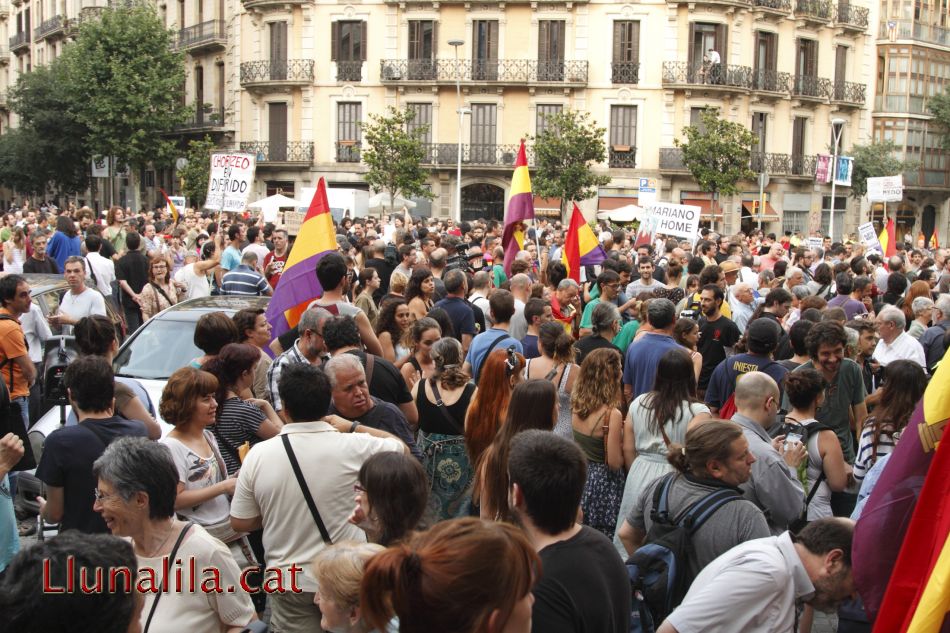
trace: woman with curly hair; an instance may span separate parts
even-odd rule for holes
[[[619,407],[621,401],[620,388],[622,373],[620,355],[615,349],[596,349],[586,357],[575,380],[572,396],[572,426],[574,439],[586,455],[588,462],[588,476],[581,502],[585,524],[605,534],[608,538],[613,539],[624,490],[624,462],[622,442],[623,420]]]
[[[376,328],[376,333],[385,359],[400,366],[402,361],[410,356],[410,351],[404,343],[407,337],[412,320],[411,313],[407,303],[402,297],[395,297],[387,296],[381,303]]]
[[[701,372],[702,366],[702,355],[697,349],[699,337],[699,326],[697,321],[693,319],[685,317],[681,317],[676,322],[674,326],[673,336],[674,340],[686,350],[689,355],[694,369],[694,373],[697,381]]]
[[[148,282],[139,294],[143,320],[148,320],[163,310],[179,302],[179,286],[170,278],[170,269],[168,261],[165,257],[159,255],[150,259],[148,271]]]
[[[435,368],[431,353],[431,348],[442,336],[441,328],[436,320],[423,316],[412,324],[409,331],[409,339],[411,346],[411,354],[400,370],[407,386],[412,389],[417,382],[429,378],[433,373]]]
[[[435,285],[433,277],[429,269],[424,267],[420,267],[413,270],[406,288],[405,294],[405,298],[409,305],[410,311],[414,320],[424,317],[433,306],[434,303],[433,298],[435,291]]]
[[[910,285],[906,295],[898,305],[904,313],[906,325],[904,329],[909,329],[915,321],[917,317],[913,309],[913,302],[917,297],[931,298],[931,290],[929,282],[917,280]]]
[[[853,467],[855,480],[861,481],[876,461],[893,451],[900,434],[906,426],[927,386],[926,376],[922,368],[916,362],[905,360],[898,360],[887,364],[885,371],[885,382],[880,391],[880,399],[872,414],[866,419],[859,439],[857,453]]]
[[[434,342],[429,353],[434,365],[432,375],[413,384],[412,393],[419,414],[420,438],[419,445],[423,454],[423,466],[429,479],[430,504],[435,522],[459,516],[468,498],[468,491],[474,471],[466,451],[465,440],[465,416],[477,389],[462,368],[463,358],[461,345],[457,339],[445,337]],[[424,318],[415,324],[421,324],[432,319]]]
[[[467,412],[465,420],[465,444],[471,464],[477,464],[482,454],[494,438],[506,417],[512,391],[523,378],[523,371],[527,360],[512,347],[507,350],[496,350],[490,353],[483,363],[478,389]]]
[[[375,329],[379,312],[378,306],[373,298],[373,293],[379,289],[381,281],[379,274],[376,268],[370,267],[365,267],[359,272],[358,281],[360,291],[355,300],[354,305],[362,310],[366,315],[369,320],[372,327]]]
[[[553,431],[558,415],[558,405],[556,388],[552,382],[545,380],[527,380],[517,385],[512,392],[505,422],[477,464],[475,482],[473,489],[473,503],[477,503],[481,519],[512,522],[513,518],[508,502],[509,481],[507,467],[511,441],[519,432],[535,429],[545,431]]]

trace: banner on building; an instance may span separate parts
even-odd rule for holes
[[[110,175],[110,157],[99,157],[92,160],[91,176],[94,178],[108,178]]]
[[[819,154],[816,158],[816,168],[815,179],[817,183],[829,183],[831,180],[831,155]]]
[[[875,251],[882,255],[884,254],[884,250],[877,233],[872,222],[868,222],[863,224],[859,225],[858,230],[859,239],[868,252]]]
[[[662,234],[668,236],[678,237],[695,242],[698,234],[701,210],[699,206],[673,204],[671,203],[660,202],[645,206],[645,216],[641,222],[640,233],[647,233],[651,235]]]
[[[839,186],[851,186],[852,175],[853,171],[853,157],[840,156],[837,160],[837,164],[834,172],[835,184]]]
[[[218,152],[212,154],[210,160],[210,175],[205,208],[218,211],[231,212],[243,212],[247,205],[249,195],[252,189],[256,165],[255,154],[239,152]]]
[[[903,196],[903,182],[902,175],[895,176],[875,177],[869,177],[867,180],[867,197],[870,202],[898,202],[902,200]]]

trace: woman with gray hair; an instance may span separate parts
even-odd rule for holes
[[[619,310],[615,305],[610,303],[600,302],[593,310],[591,324],[592,334],[581,338],[575,345],[576,353],[576,363],[580,365],[589,353],[596,349],[605,348],[617,350],[623,356],[624,351],[615,346],[611,341],[621,329],[621,318]]]
[[[200,526],[176,519],[174,509],[179,475],[169,450],[164,445],[141,438],[124,437],[113,441],[92,467],[97,480],[94,508],[102,516],[114,536],[130,537],[139,567],[139,583],[147,583],[143,590],[144,602],[140,618],[142,629],[148,633],[179,633],[183,631],[240,631],[256,617],[249,595],[244,591],[228,591],[227,587],[241,587],[241,572],[227,547]],[[198,586],[192,586],[188,569],[215,569],[213,582],[206,573],[200,576]]]
[[[429,353],[434,365],[433,375],[414,384],[412,391],[420,419],[419,446],[423,455],[422,462],[430,483],[430,504],[434,521],[462,516],[467,505],[469,485],[475,473],[466,450],[464,433],[466,412],[476,392],[476,386],[462,369],[464,359],[460,342],[453,337],[443,337],[433,344]]]
[[[910,323],[907,333],[915,339],[919,340],[931,323],[931,319],[934,307],[934,301],[927,297],[915,297],[911,304],[911,309],[914,315],[914,319]]]

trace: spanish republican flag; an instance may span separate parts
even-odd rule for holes
[[[161,187],[159,189],[165,200],[168,208],[169,208],[173,218],[174,224],[178,224],[180,216],[180,214],[175,204],[171,200],[165,191]]]
[[[524,249],[525,229],[524,221],[535,218],[529,171],[527,164],[525,144],[522,138],[512,177],[510,196],[508,202],[502,239],[502,245],[504,249],[504,268],[506,273],[510,273],[511,264],[519,251]]]
[[[327,197],[325,180],[320,178],[315,193],[267,309],[266,317],[272,328],[272,336],[276,338],[296,326],[301,315],[312,301],[322,296],[323,290],[315,274],[316,265],[323,256],[338,249]]]
[[[894,219],[892,218],[888,218],[884,228],[879,235],[879,240],[884,251],[885,258],[896,254],[896,235]]]
[[[582,266],[592,266],[600,264],[606,259],[606,254],[590,227],[586,222],[578,206],[574,202],[569,228],[562,251],[562,260],[568,271],[568,276],[580,284],[580,270]]]

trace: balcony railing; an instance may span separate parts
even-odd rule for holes
[[[384,83],[393,82],[410,82],[414,81],[439,82],[469,81],[517,84],[522,83],[543,83],[586,84],[588,75],[588,61],[549,61],[527,60],[413,60],[381,60],[381,79]]]
[[[362,61],[336,61],[337,71],[336,76],[337,82],[360,82],[362,79]]]
[[[360,160],[360,154],[361,148],[360,143],[351,141],[336,141],[336,162],[343,163],[358,163]]]
[[[879,37],[883,39],[912,39],[947,47],[950,47],[950,28],[933,25],[918,24],[910,20],[882,20],[880,24]],[[894,23],[894,29],[889,29],[889,23]]]
[[[701,85],[711,89],[720,88],[742,88],[751,89],[753,85],[753,71],[752,67],[721,64],[691,64],[687,62],[663,62],[663,75],[662,80],[663,84],[690,85]]]
[[[57,15],[42,22],[39,26],[34,29],[34,40],[39,40],[60,33],[64,32],[66,23],[66,18],[62,15]]]
[[[794,75],[792,83],[792,95],[798,97],[817,99],[827,99],[831,98],[833,85],[830,79],[809,75]]]
[[[176,130],[197,130],[212,129],[222,127],[225,123],[225,111],[223,106],[215,108],[207,109],[199,107],[194,108],[186,121],[176,126]]]
[[[866,85],[859,83],[843,81],[835,81],[833,85],[831,101],[859,106],[864,105],[866,97]]]
[[[790,0],[754,0],[753,5],[757,8],[770,10],[787,13],[791,10],[791,4]]]
[[[795,9],[795,13],[796,17],[817,22],[827,22],[831,20],[833,13],[833,6],[829,0],[796,0]]]
[[[28,48],[31,42],[28,32],[24,32],[26,31],[17,33],[9,38],[9,42],[10,50],[15,53]]]
[[[869,21],[869,8],[855,6],[847,2],[839,2],[836,9],[835,22],[840,25],[851,28],[857,29],[863,31],[867,29]]]
[[[770,69],[755,69],[753,73],[753,90],[778,93],[789,93],[791,89],[792,78],[791,74]]]
[[[757,152],[751,152],[749,165],[751,170],[757,173],[764,172],[771,175],[806,178],[814,178],[816,163],[816,156]],[[662,147],[659,152],[659,165],[661,170],[670,171],[688,171],[683,159],[682,150],[677,147]]]
[[[499,145],[476,144],[472,145],[462,145],[462,163],[467,165],[512,168],[517,157],[519,145]],[[422,164],[430,166],[440,166],[451,167],[457,164],[458,145],[453,143],[429,143],[424,145],[425,153]],[[527,147],[528,164],[533,166],[533,148]]]
[[[271,6],[296,5],[313,4],[313,0],[242,0],[243,7],[249,10],[257,8],[261,8]]]
[[[639,84],[639,78],[640,62],[620,61],[622,62],[612,62],[611,67],[611,82],[614,84]]]
[[[676,171],[688,171],[683,160],[682,150],[677,147],[661,147],[659,153],[659,166],[661,170]]]
[[[314,152],[314,142],[305,142],[295,141],[278,143],[250,141],[252,142],[241,142],[240,147],[241,151],[256,154],[258,164],[265,163],[312,163]]]
[[[180,30],[179,35],[178,44],[180,48],[194,48],[203,47],[211,45],[223,45],[224,40],[226,40],[226,29],[224,20],[210,20]]]
[[[623,149],[615,147],[611,147],[608,153],[609,167],[614,168],[636,168],[635,158],[636,154],[636,147],[631,147]]]
[[[242,85],[247,84],[274,82],[308,83],[314,81],[314,59],[293,59],[289,60],[260,60],[240,63],[240,81]]]

